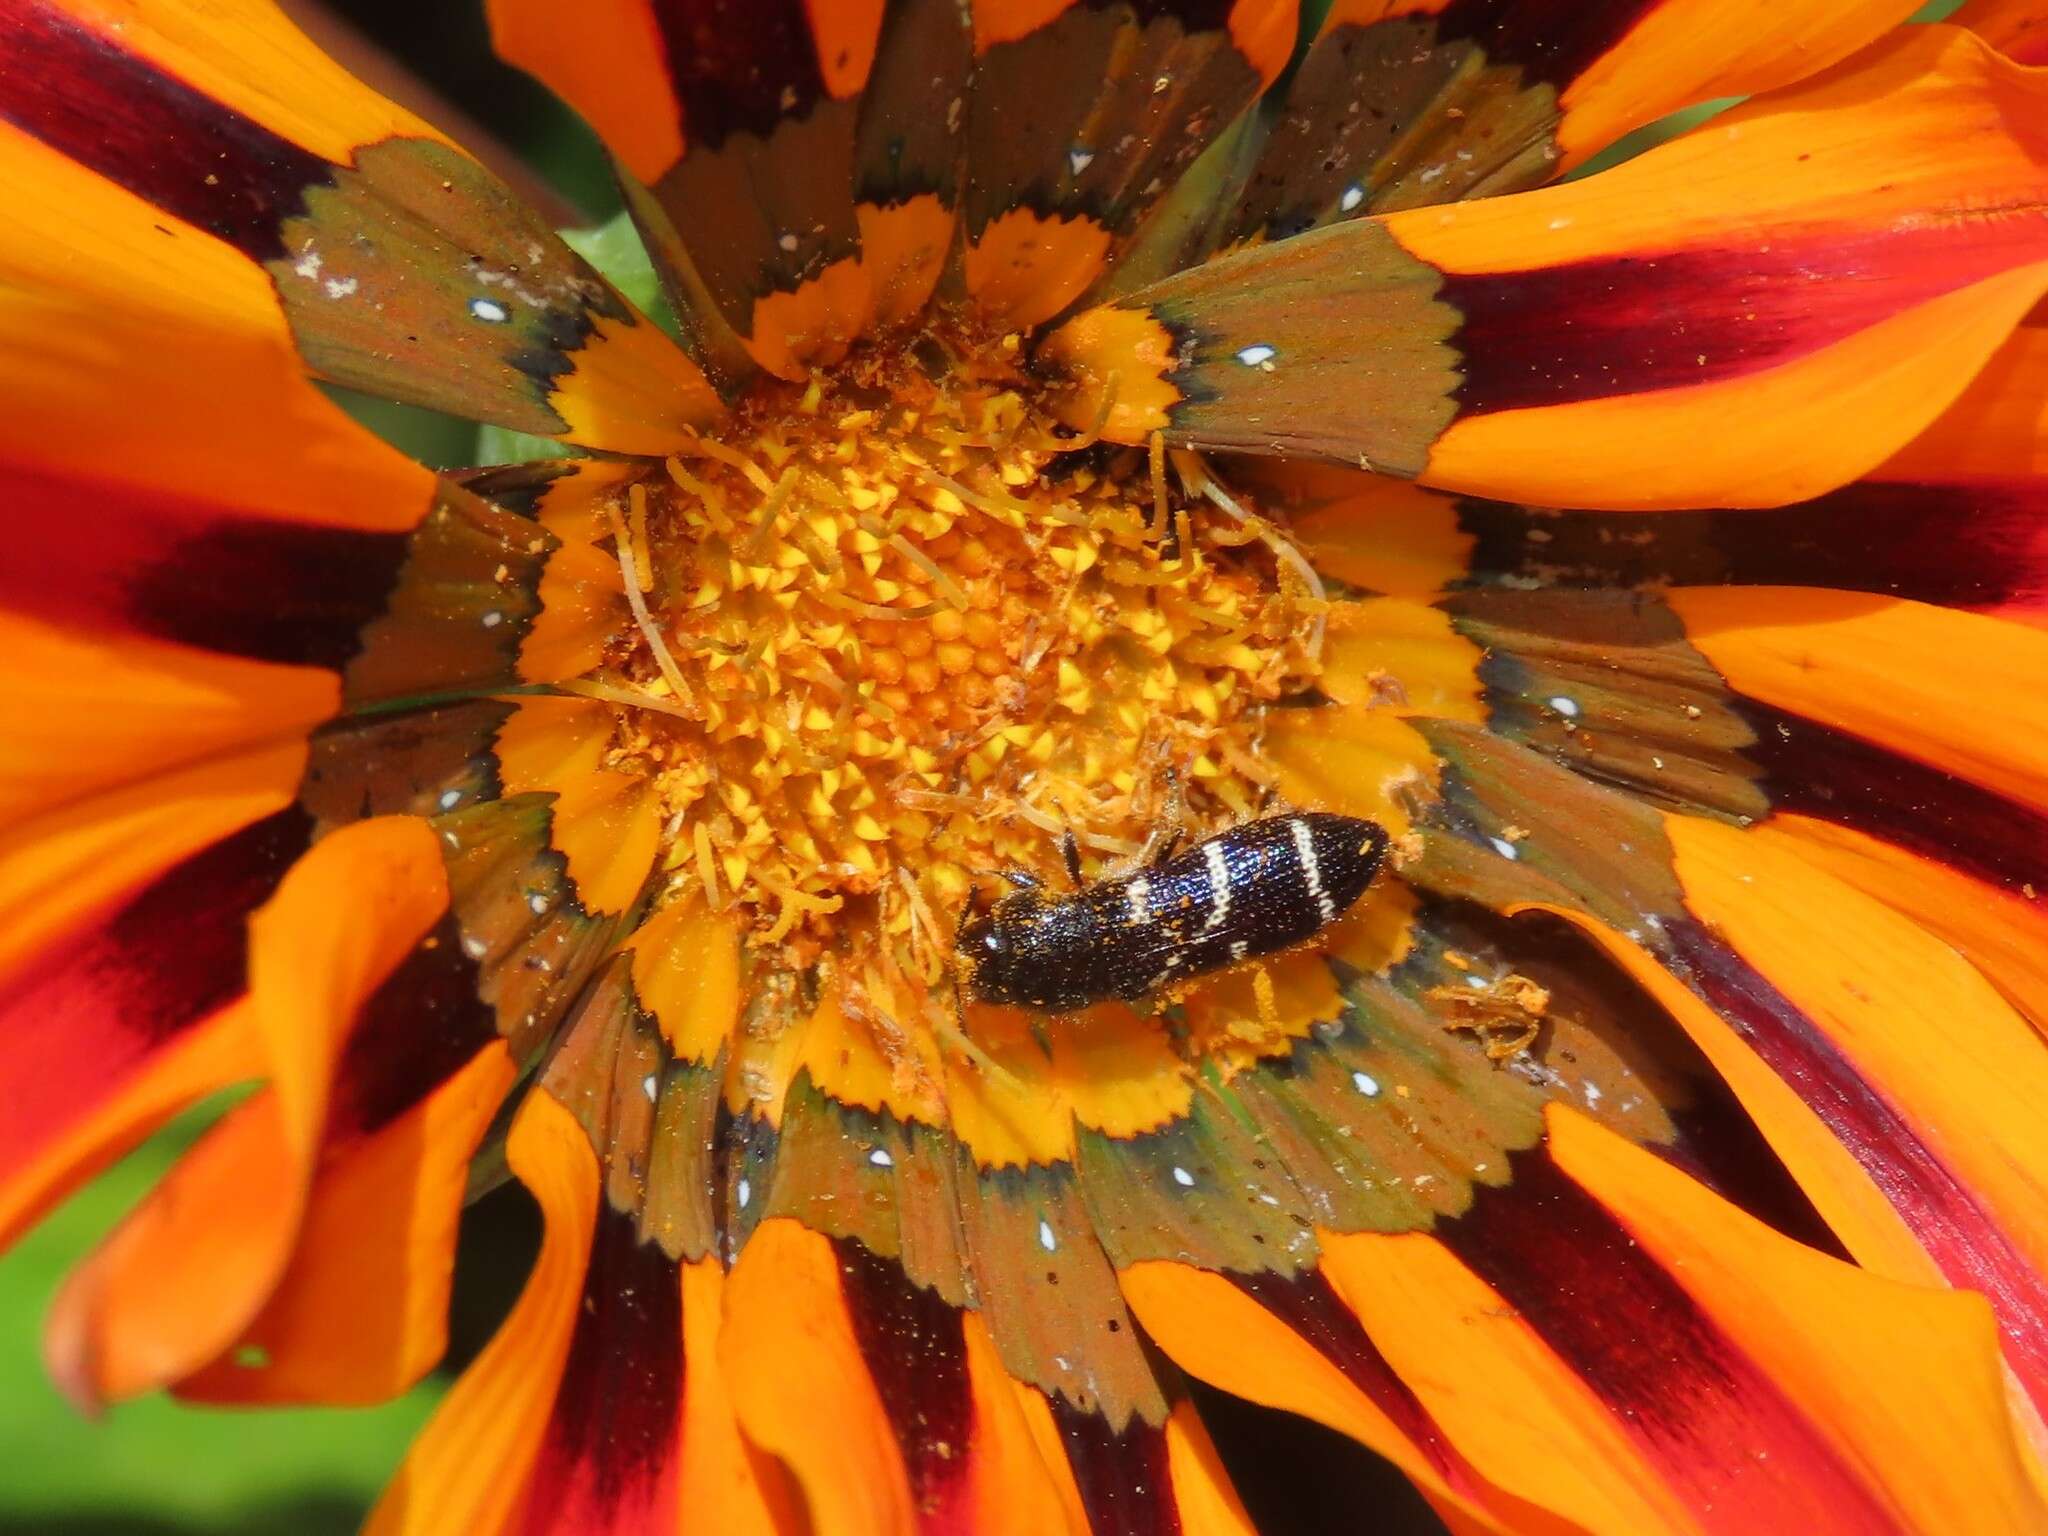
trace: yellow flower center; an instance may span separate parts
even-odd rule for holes
[[[1177,814],[1192,836],[1258,813],[1272,780],[1260,757],[1266,707],[1316,682],[1323,606],[1315,578],[1284,538],[1191,454],[1106,449],[1058,432],[1039,410],[1015,340],[939,327],[904,345],[872,347],[806,387],[769,385],[724,438],[668,463],[665,480],[635,488],[612,521],[647,621],[621,636],[611,666],[671,709],[622,711],[609,765],[657,784],[671,881],[698,888],[713,910],[740,908],[756,952],[795,971],[828,953],[935,984],[978,874],[1019,868],[1058,878],[1060,834],[1071,829],[1092,869],[1137,854],[1152,831]]]

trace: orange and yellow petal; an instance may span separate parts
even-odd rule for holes
[[[445,885],[432,835],[418,822],[390,819],[363,823],[327,838],[293,868],[249,925],[250,1026],[268,1086],[215,1127],[67,1283],[52,1313],[47,1345],[53,1373],[82,1402],[122,1397],[176,1380],[221,1353],[256,1313],[283,1271],[300,1226],[337,1060],[360,1009],[429,927],[445,902]]]
[[[1365,220],[1226,257],[1117,302],[1158,335],[1167,367],[1146,372],[1126,333],[1085,316],[1048,340],[1047,354],[1071,379],[1067,418],[1083,425],[1100,414],[1112,374],[1167,383],[1179,398],[1163,412],[1168,439],[1203,446],[1332,458],[1466,492],[1551,505],[1643,508],[1771,504],[1811,496],[1869,471],[1939,416],[1991,357],[2048,285],[2041,146],[2012,130],[2012,103],[2042,85],[1961,31],[1925,27],[1800,86],[1756,101],[1608,173],[1554,189]],[[1976,218],[1987,197],[2008,213]]]
[[[1224,243],[1280,238],[1338,220],[1518,191],[1554,178],[1631,130],[1695,102],[1772,91],[1835,64],[1907,17],[1911,0],[1842,6],[1817,0],[1762,6],[1715,0],[1658,0],[1634,5],[1558,8],[1507,0],[1452,5],[1443,0],[1344,0],[1330,8],[1312,48],[1286,88],[1286,99],[1224,225]]]
[[[205,254],[173,261],[205,267],[210,287],[251,327],[293,347],[309,371],[333,381],[471,417],[623,451],[664,451],[720,409],[700,372],[542,222],[457,147],[355,82],[264,0],[236,0],[227,12],[181,0],[115,7],[95,0],[19,0],[8,13],[0,106],[14,171],[28,179],[32,205],[69,180],[97,181],[153,209],[152,235],[124,241],[91,234],[87,242],[115,258],[92,284],[120,277],[147,290],[173,294],[155,260],[190,242]],[[62,277],[50,288],[60,304],[75,288]]]

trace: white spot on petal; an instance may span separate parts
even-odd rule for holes
[[[893,1157],[886,1149],[876,1148],[869,1155],[869,1162],[876,1167],[888,1168],[893,1166]]]
[[[443,792],[438,798],[438,804],[441,810],[449,810],[459,805],[462,799],[462,791],[455,789],[451,789]]]
[[[1361,186],[1354,184],[1345,189],[1340,199],[1340,210],[1346,213],[1354,211],[1363,203],[1365,195]]]
[[[491,299],[478,297],[471,300],[468,307],[474,317],[489,323],[500,324],[510,320],[509,312],[503,305]]]
[[[1366,1097],[1376,1097],[1380,1092],[1380,1086],[1376,1080],[1363,1071],[1353,1071],[1352,1080],[1357,1090]]]
[[[749,1180],[743,1177],[738,1182],[736,1192],[736,1200],[739,1208],[745,1209],[751,1201],[751,1188]]]
[[[1069,158],[1072,174],[1078,176],[1090,165],[1096,156],[1092,150],[1076,147],[1070,150]]]
[[[1177,1165],[1172,1168],[1172,1174],[1176,1182],[1183,1187],[1193,1187],[1196,1182],[1193,1175],[1186,1169]]]
[[[323,287],[330,299],[339,300],[352,295],[357,291],[359,284],[356,278],[351,277],[339,279],[328,279]]]
[[[550,904],[543,893],[530,893],[527,900],[530,910],[537,915],[546,913]]]
[[[1261,343],[1247,346],[1236,352],[1236,358],[1242,364],[1252,367],[1261,367],[1271,362],[1277,355],[1277,349],[1270,345]]]
[[[1502,857],[1511,860],[1517,860],[1519,856],[1515,845],[1504,838],[1495,837],[1489,839],[1490,844]]]
[[[1038,1234],[1041,1245],[1047,1252],[1055,1252],[1057,1245],[1056,1236],[1048,1221],[1042,1218],[1039,1224]]]
[[[1561,715],[1571,718],[1577,717],[1581,712],[1580,707],[1576,701],[1567,696],[1561,695],[1550,698],[1548,702],[1551,708]]]
[[[504,616],[502,612],[497,610],[493,610],[485,613],[482,617],[482,623],[485,628],[494,628],[503,622]]]
[[[650,1103],[656,1102],[658,1095],[658,1082],[656,1074],[650,1073],[643,1078],[641,1086]]]

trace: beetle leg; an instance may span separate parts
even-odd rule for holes
[[[1028,871],[1017,869],[992,870],[977,869],[969,871],[970,880],[994,879],[1003,881],[1020,890],[1033,891],[1042,889],[1042,880]]]
[[[1178,772],[1169,764],[1161,769],[1166,782],[1165,804],[1162,824],[1153,830],[1138,861],[1140,867],[1153,867],[1168,861],[1178,849],[1185,834],[1185,799]]]
[[[1072,884],[1078,891],[1084,885],[1077,841],[1073,832],[1070,828],[1063,831],[1061,838],[1061,849],[1066,869]]]

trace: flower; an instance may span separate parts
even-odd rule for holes
[[[412,1383],[438,1359],[460,1207],[502,1164],[533,1193],[547,1232],[517,1309],[442,1405],[372,1521],[372,1530],[1246,1530],[1188,1379],[1324,1422],[1392,1459],[1460,1530],[2038,1530],[2048,1366],[2041,751],[2048,662],[2038,510],[2048,79],[1895,0],[1338,3],[1294,70],[1295,9],[1277,0],[491,3],[497,40],[601,129],[679,324],[678,346],[445,137],[344,76],[262,0],[0,0],[0,306],[13,541],[0,580],[6,706],[0,1234],[11,1234],[169,1115],[230,1084],[259,1082],[68,1282],[51,1314],[51,1366],[84,1403],[165,1387],[210,1402],[368,1401]],[[988,1005],[952,937],[1005,868],[1059,882],[1063,830],[1093,881],[1138,877],[1154,832],[1196,839],[1308,808],[1384,827],[1390,868],[1304,945],[1064,1015]],[[352,426],[314,377],[582,446],[589,454],[436,477]],[[1614,170],[1540,187],[1672,108],[1725,95],[1752,99]],[[2022,51],[2027,7],[1990,3],[1965,18]]]

